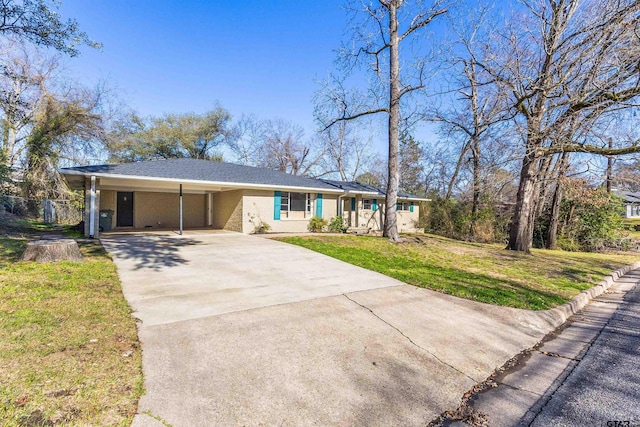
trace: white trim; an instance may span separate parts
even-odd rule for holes
[[[94,238],[95,234],[95,209],[96,187],[96,176],[91,176],[90,181],[91,181],[90,188],[90,195],[89,218],[90,216],[89,223],[89,234],[90,238]]]
[[[293,220],[307,220],[314,216],[315,212],[314,203],[315,199],[312,199],[311,192],[299,192],[285,191],[281,193],[281,207],[280,211],[281,217],[280,219]],[[291,193],[304,194],[305,196],[305,200],[304,204],[305,208],[303,212],[304,216],[302,219],[298,218],[290,218],[292,212],[301,212],[299,211],[291,211]],[[287,204],[283,203],[285,193],[287,193]],[[288,206],[286,210],[281,209],[284,205]],[[284,212],[285,218],[281,218]]]
[[[179,183],[186,183],[202,185],[214,185],[222,187],[232,187],[246,189],[280,189],[289,191],[292,190],[299,192],[316,192],[340,194],[345,192],[339,189],[312,187],[286,186],[279,185],[261,184],[253,184],[237,182],[209,181],[172,178],[163,178],[142,176],[113,174],[105,173],[95,173],[90,176],[105,178],[118,179],[130,179],[156,182]],[[89,174],[79,171],[67,171],[63,169],[59,172],[64,175],[75,175],[86,176]]]
[[[356,191],[353,190],[344,192],[345,197],[346,196],[353,195],[373,195],[377,196],[384,197],[383,195],[378,192],[364,191]]]

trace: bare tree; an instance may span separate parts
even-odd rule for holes
[[[442,1],[434,0],[429,7],[425,7],[422,2],[414,2],[399,0],[380,0],[376,2],[361,2],[357,7],[353,7],[354,19],[364,17],[360,23],[356,23],[350,28],[352,39],[349,46],[342,49],[341,58],[347,69],[353,70],[354,66],[366,65],[374,74],[375,78],[370,87],[368,105],[364,105],[362,97],[354,103],[353,93],[344,90],[340,82],[332,88],[325,88],[325,100],[338,110],[339,114],[327,125],[330,126],[341,121],[352,120],[372,114],[382,113],[387,115],[388,151],[388,165],[384,230],[383,235],[394,241],[400,241],[398,233],[396,207],[399,182],[399,144],[401,120],[417,120],[416,116],[401,113],[401,101],[426,87],[427,62],[424,55],[411,53],[411,46],[416,50],[417,45],[410,45],[411,38],[420,30],[426,28],[437,16],[447,13]],[[401,53],[407,54],[408,60],[401,60]],[[401,45],[408,47],[401,51]]]
[[[15,41],[10,41],[2,46],[3,53],[0,57],[0,108],[2,115],[2,152],[0,156],[7,167],[12,168],[25,148],[24,142],[36,114],[49,90],[49,86],[53,84],[54,76],[59,70],[59,61],[57,56],[46,56],[37,50]]]
[[[441,123],[450,135],[460,135],[463,140],[456,165],[450,180],[445,198],[450,198],[459,174],[465,164],[470,163],[472,196],[470,230],[470,237],[474,235],[482,188],[482,159],[483,145],[492,141],[490,133],[495,126],[503,123],[511,118],[505,98],[495,85],[495,78],[488,73],[478,64],[483,61],[484,49],[491,25],[487,19],[490,8],[481,4],[477,9],[465,10],[466,19],[462,19],[459,14],[449,15],[449,22],[455,41],[451,55],[448,59],[450,72],[453,77],[449,84],[453,97],[447,104],[447,108],[436,110],[433,114],[433,119]]]
[[[298,124],[281,118],[267,119],[259,119],[254,116],[243,116],[234,127],[233,136],[230,140],[229,147],[234,156],[234,160],[242,164],[273,169],[292,174],[317,177],[326,174],[326,157],[328,149],[326,139],[318,135],[314,135],[310,138],[306,136],[303,128]]]
[[[68,190],[57,170],[62,160],[78,160],[78,152],[86,152],[91,141],[102,141],[104,137],[104,121],[98,110],[102,101],[100,91],[81,88],[77,88],[60,95],[47,94],[42,102],[42,106],[33,119],[32,127],[26,140],[25,148],[23,194],[30,199],[44,198],[66,198]],[[38,205],[30,205],[34,208]],[[38,214],[36,209],[33,213]]]
[[[586,129],[608,114],[633,106],[640,92],[640,82],[637,65],[640,60],[640,44],[638,38],[638,18],[640,3],[630,0],[527,0],[505,31],[496,33],[496,37],[488,47],[490,51],[479,65],[494,78],[509,99],[522,132],[524,148],[519,187],[510,233],[508,249],[528,252],[532,244],[534,222],[540,188],[540,172],[545,169],[548,157],[561,152],[586,152],[605,155],[616,155],[640,151],[639,141],[609,149],[606,141],[590,138]],[[566,133],[568,122],[581,132]],[[563,132],[571,138],[553,136],[556,131]]]
[[[366,135],[354,122],[348,121],[342,121],[330,127],[326,128],[320,132],[319,137],[323,142],[326,150],[322,165],[324,175],[338,174],[342,181],[351,181],[364,172],[372,168],[374,162],[378,161],[378,155],[372,146],[372,134]]]
[[[263,121],[263,138],[260,150],[260,159],[257,165],[274,169],[295,175],[314,175],[313,170],[321,160],[325,152],[324,148],[315,141],[305,141],[305,133],[302,127],[290,121],[278,118]]]
[[[263,138],[263,123],[253,115],[243,115],[236,123],[233,127],[232,136],[229,140],[229,147],[234,156],[234,160],[239,163],[245,165],[255,165],[259,162],[261,145]]]

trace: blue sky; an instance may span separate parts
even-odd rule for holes
[[[101,52],[83,48],[81,57],[69,60],[67,67],[77,80],[89,85],[104,78],[122,92],[122,99],[142,115],[160,115],[166,112],[205,112],[218,102],[236,118],[243,114],[254,114],[263,118],[284,117],[302,125],[310,132],[313,127],[313,111],[312,96],[317,87],[313,79],[323,79],[333,68],[335,52],[343,38],[347,17],[340,0],[281,0],[203,1],[63,0],[60,11],[63,17],[76,19],[81,29],[105,46]]]

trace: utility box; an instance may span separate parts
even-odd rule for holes
[[[113,216],[114,212],[113,210],[101,210],[99,213],[99,232],[107,232],[112,231]]]

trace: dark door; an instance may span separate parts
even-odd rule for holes
[[[117,210],[116,227],[133,227],[133,192],[117,192]]]

